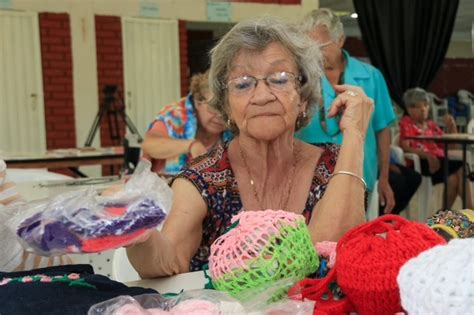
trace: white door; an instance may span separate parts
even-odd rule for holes
[[[149,124],[163,106],[179,99],[180,95],[180,65],[178,21],[174,20],[158,20],[139,18],[127,18],[122,18],[122,28],[124,60],[125,98],[127,113],[143,137]]]
[[[0,151],[9,152],[37,152],[46,150],[44,107],[39,30],[37,13],[5,11],[0,11]]]

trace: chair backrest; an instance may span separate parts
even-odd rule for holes
[[[400,136],[400,135],[401,134],[397,133],[393,135],[392,136],[391,144],[396,146],[400,146],[399,142]]]
[[[96,274],[100,274],[106,276],[110,278],[112,277],[113,265],[113,258],[115,250],[110,250],[103,252],[98,253],[82,254],[77,254],[71,255],[72,261],[76,264],[88,264],[92,265]]]
[[[471,118],[471,119],[468,124],[467,127],[467,133],[472,134],[474,134],[474,118]]]
[[[390,148],[391,156],[393,156],[395,158],[396,162],[397,163],[405,166],[406,162],[405,161],[404,153],[402,148],[396,145],[391,145]]]
[[[117,281],[122,282],[128,282],[142,279],[140,277],[133,267],[128,259],[125,248],[119,248],[114,251],[112,266],[112,278]]]
[[[441,99],[437,97],[434,93],[427,93],[430,98],[431,112],[431,116],[434,122],[443,127],[444,127],[444,118],[443,120],[444,115],[449,114],[448,101],[447,99]]]

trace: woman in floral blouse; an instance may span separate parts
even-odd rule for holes
[[[422,175],[427,176],[431,176],[433,185],[443,182],[444,178],[444,174],[442,166],[445,158],[443,144],[438,144],[432,141],[421,141],[406,138],[413,136],[427,136],[442,135],[444,132],[436,123],[428,119],[430,101],[427,92],[420,88],[414,88],[406,91],[404,95],[404,102],[409,115],[400,119],[400,145],[405,151],[417,154],[420,158]],[[462,170],[463,165],[461,161],[453,161],[449,160],[448,195],[447,199],[448,210],[452,207],[457,195],[462,196],[463,179]],[[445,115],[445,122],[447,133],[456,133],[457,129],[454,119],[451,115]],[[470,183],[466,184],[466,194],[467,208],[472,208],[473,204],[471,192]]]

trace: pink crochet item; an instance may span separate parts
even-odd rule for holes
[[[209,270],[213,279],[220,279],[225,274],[230,272],[235,269],[240,268],[247,270],[250,269],[246,261],[259,255],[263,247],[267,244],[267,240],[273,235],[279,234],[280,227],[284,225],[288,225],[296,227],[297,221],[301,216],[282,210],[266,210],[264,211],[243,211],[232,218],[231,223],[239,222],[238,228],[240,233],[227,233],[223,235],[212,245],[211,254],[209,260]],[[236,247],[239,244],[241,248]],[[245,248],[244,252],[242,248]]]
[[[115,314],[126,315],[219,315],[220,313],[219,307],[215,304],[211,302],[205,300],[197,299],[191,299],[180,302],[176,305],[169,311],[162,310],[157,308],[150,308],[146,309],[136,304],[126,304],[121,307],[114,312]]]
[[[195,299],[190,299],[181,302],[175,306],[170,310],[170,315],[219,315],[220,313],[219,307],[215,304],[211,302],[205,300]]]
[[[337,242],[323,241],[321,242],[317,242],[315,245],[317,253],[321,256],[330,258],[329,259],[328,264],[328,268],[332,269],[334,267],[336,260],[336,250]]]
[[[231,222],[237,225],[221,236],[212,244],[209,259],[209,271],[214,288],[220,291],[224,291],[239,299],[248,299],[243,296],[252,290],[254,296],[258,292],[266,292],[270,301],[275,301],[286,295],[287,286],[316,271],[319,265],[318,258],[303,216],[293,213],[280,210],[266,210],[262,211],[244,211],[232,218]],[[284,284],[278,284],[281,279],[286,279]],[[272,289],[275,293],[269,293]]]

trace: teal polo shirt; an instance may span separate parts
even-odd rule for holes
[[[367,133],[365,142],[364,171],[364,178],[367,183],[369,191],[373,191],[378,175],[378,148],[376,134],[387,127],[394,122],[396,117],[393,108],[386,83],[383,76],[379,70],[368,64],[360,61],[350,56],[344,49],[343,54],[346,60],[346,67],[343,76],[343,80],[344,84],[359,86],[365,91],[366,95],[374,100],[374,110]],[[326,132],[321,126],[321,112],[317,111],[314,115],[310,123],[296,134],[297,139],[310,143],[330,143],[341,144],[343,138],[338,125],[338,118],[326,119]],[[331,105],[336,96],[335,91],[325,76],[322,76],[321,83],[323,92],[324,114],[328,112]]]

